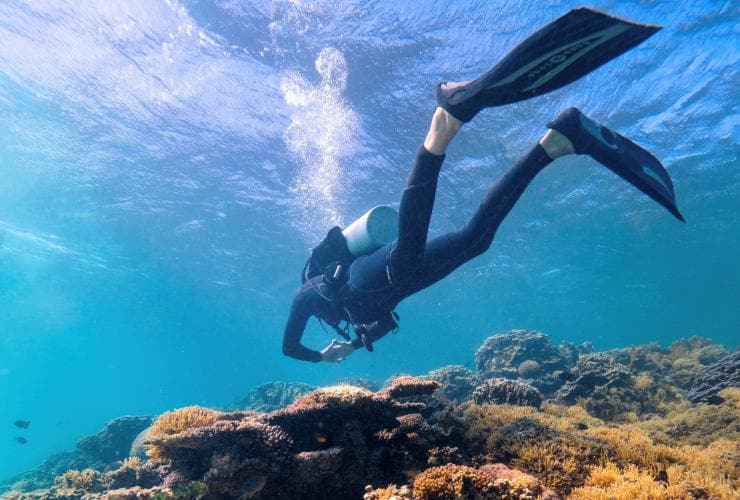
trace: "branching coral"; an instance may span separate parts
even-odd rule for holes
[[[576,500],[631,500],[635,499],[658,500],[675,500],[707,498],[729,500],[737,498],[738,491],[724,478],[703,476],[677,466],[669,466],[666,472],[667,481],[660,480],[651,472],[630,464],[621,469],[611,462],[594,468],[584,486],[573,491],[569,498]]]
[[[152,425],[147,432],[146,442],[149,446],[146,453],[152,458],[159,458],[163,455],[161,447],[155,443],[169,436],[175,435],[191,429],[208,426],[214,423],[222,413],[212,409],[196,406],[190,406],[162,414]]]
[[[539,478],[546,485],[561,493],[567,493],[572,487],[582,485],[588,474],[589,466],[597,464],[605,456],[610,456],[614,452],[605,441],[583,434],[577,424],[585,425],[580,418],[582,410],[574,412],[573,416],[561,416],[567,412],[552,405],[545,406],[551,413],[525,408],[492,405],[470,406],[465,415],[469,428],[468,436],[473,450],[486,460],[502,460]],[[596,419],[585,416],[589,424],[598,423]]]
[[[77,470],[70,470],[55,479],[55,487],[61,490],[69,490],[77,492],[93,492],[102,490],[101,475],[98,471],[91,469],[85,469],[81,471]]]
[[[207,426],[213,424],[222,413],[208,408],[196,406],[191,406],[164,413],[154,422],[149,431],[149,437],[153,439],[159,438],[164,436],[176,434],[192,428]]]
[[[677,444],[706,445],[719,438],[726,438],[734,440],[740,440],[740,403],[737,399],[733,399],[735,394],[740,394],[740,389],[731,388],[725,390],[720,393],[725,399],[723,403],[716,405],[700,404],[694,407],[690,406],[687,402],[673,406],[667,416],[663,418],[644,421],[639,424],[642,429],[646,430],[653,439],[664,444],[676,445]]]

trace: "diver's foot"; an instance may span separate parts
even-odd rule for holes
[[[659,160],[649,152],[629,139],[590,119],[576,108],[568,108],[546,126],[566,137],[570,142],[576,154],[586,154],[613,171],[665,207],[680,220],[684,220],[677,207],[671,178]]]
[[[540,146],[544,149],[547,155],[553,160],[559,157],[576,153],[571,142],[567,137],[553,129],[549,129],[547,132],[539,142]]]
[[[436,93],[437,105],[444,109],[457,119],[465,123],[469,122],[483,107],[481,103],[481,97],[482,89],[475,89],[475,80],[460,82],[443,82],[438,84]]]
[[[586,154],[591,156],[599,162],[604,153],[618,151],[621,137],[608,128],[590,119],[574,106],[563,111],[552,121],[547,124],[549,128],[566,137],[571,143],[576,154]]]

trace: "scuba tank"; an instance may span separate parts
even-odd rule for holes
[[[343,230],[342,235],[346,238],[348,250],[355,257],[368,254],[388,243],[392,242],[398,236],[398,212],[388,205],[380,205],[369,210],[358,219]]]
[[[331,228],[324,239],[317,246],[313,248],[302,272],[302,282],[319,275],[323,275],[337,279],[335,267],[340,266],[345,270],[358,257],[372,252],[395,239],[398,232],[398,214],[391,206],[381,205],[371,209],[343,230],[338,227]],[[327,266],[331,266],[335,269],[327,273]]]

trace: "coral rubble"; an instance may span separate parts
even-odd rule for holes
[[[164,413],[155,420],[121,421],[96,436],[80,441],[79,452],[94,453],[102,461],[92,467],[83,461],[69,461],[69,470],[57,470],[54,483],[19,485],[7,499],[117,498],[121,499],[202,498],[279,499],[363,498],[367,500],[550,499],[664,499],[739,498],[740,484],[740,390],[737,377],[738,355],[701,337],[678,341],[665,349],[654,343],[595,354],[589,345],[553,344],[541,331],[517,330],[488,338],[476,353],[477,372],[456,364],[433,371],[425,377],[395,376],[377,391],[372,384],[344,384],[313,389],[295,385],[267,384],[252,394],[248,411],[223,411],[195,406]],[[124,458],[132,441],[131,458]]]

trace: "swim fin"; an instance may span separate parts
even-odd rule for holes
[[[680,221],[686,222],[677,207],[672,180],[660,161],[650,153],[627,138],[592,120],[576,108],[568,108],[551,122],[546,125],[567,137],[572,143],[577,154],[587,154],[610,169],[664,207]]]
[[[463,122],[468,122],[483,108],[513,103],[543,94],[564,86],[580,78],[639,44],[659,30],[659,26],[638,24],[588,8],[583,7],[572,10],[529,36],[497,64],[482,76],[474,80],[452,84],[440,83],[437,88],[437,99],[438,105]]]

